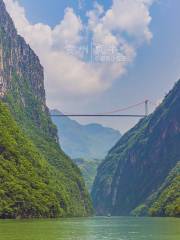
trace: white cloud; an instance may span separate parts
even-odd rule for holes
[[[106,90],[112,85],[113,81],[121,77],[126,71],[127,65],[133,61],[136,55],[137,46],[142,42],[151,40],[152,34],[149,29],[149,25],[151,20],[149,9],[154,0],[114,0],[111,8],[105,12],[103,7],[96,2],[93,10],[87,13],[88,19],[88,26],[83,25],[82,20],[77,16],[72,8],[66,8],[64,15],[64,19],[56,26],[53,29],[49,26],[41,23],[35,24],[31,24],[28,20],[24,9],[17,0],[4,0],[8,11],[13,19],[19,34],[21,34],[39,56],[45,70],[45,83],[48,100],[52,107],[54,101],[61,96],[79,96],[95,94]],[[91,63],[80,59],[79,57],[71,56],[64,50],[67,43],[71,45],[82,46],[85,40],[84,32],[87,27],[91,31],[93,38],[96,47],[104,46],[107,50],[110,45],[113,49],[112,57],[121,57],[127,61],[117,61],[106,64]],[[126,39],[125,34],[129,34],[129,40]]]
[[[113,3],[112,8],[108,10],[106,14],[103,18],[102,21],[105,27],[111,30],[112,31],[117,31],[121,33],[125,32],[129,34],[130,36],[134,37],[143,41],[145,40],[149,41],[152,37],[152,34],[149,29],[149,25],[151,21],[151,19],[149,11],[150,2],[152,2],[153,1],[145,0],[114,0]]]
[[[66,42],[73,45],[73,44],[77,44],[80,43],[81,39],[81,38],[80,34],[83,29],[83,26],[80,18],[76,16],[72,8],[67,8],[65,11],[64,20],[63,18],[62,22],[53,29],[52,34],[53,44],[56,46],[65,46]]]

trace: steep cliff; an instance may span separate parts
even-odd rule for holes
[[[51,122],[50,118],[47,117],[49,113],[46,105],[44,85],[44,77],[43,68],[40,63],[38,58],[32,50],[29,45],[27,45],[24,39],[20,36],[17,33],[11,18],[6,11],[5,6],[2,0],[0,2],[0,81],[0,95],[7,101],[21,123],[24,121],[23,117],[26,117],[28,121],[33,121],[36,125],[36,126],[41,128],[49,135],[57,140],[56,131]],[[45,115],[46,119],[43,118]]]
[[[43,68],[40,63],[38,58],[32,50],[26,43],[22,37],[18,35],[12,21],[5,8],[5,6],[2,0],[0,0],[0,92],[1,98],[8,106],[13,116],[24,133],[30,140],[44,160],[51,165],[54,170],[58,171],[57,183],[54,188],[54,193],[59,201],[59,206],[64,206],[63,216],[84,216],[92,213],[92,208],[90,199],[80,172],[76,166],[62,151],[59,146],[57,133],[57,129],[53,124],[49,115],[49,111],[46,104],[44,85],[44,77]],[[56,188],[59,184],[62,188]],[[57,216],[60,215],[57,211]],[[55,176],[57,175],[54,171]]]
[[[141,120],[135,127],[125,134],[115,146],[111,150],[104,161],[99,167],[97,176],[93,188],[92,195],[97,214],[128,215],[135,209],[134,214],[143,214],[167,216],[174,215],[180,215],[180,210],[177,206],[180,199],[180,190],[179,168],[176,167],[176,176],[171,178],[171,171],[180,160],[180,81],[178,81],[172,91],[166,96],[164,101],[156,110],[153,114]],[[174,209],[170,204],[172,198],[174,202]],[[173,210],[168,212],[168,208]]]

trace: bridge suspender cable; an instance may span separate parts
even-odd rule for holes
[[[128,107],[116,109],[112,111],[99,113],[89,114],[70,113],[58,114],[53,114],[50,116],[55,117],[134,117],[141,118],[147,116],[148,116],[149,112],[149,106],[148,106],[150,102],[149,100],[146,100],[139,103],[128,106]],[[137,107],[143,105],[145,105],[145,114],[117,114],[120,112],[126,111]]]

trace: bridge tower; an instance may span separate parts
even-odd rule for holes
[[[149,100],[145,100],[145,115],[148,116],[149,112]]]

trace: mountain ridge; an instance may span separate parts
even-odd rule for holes
[[[61,149],[59,145],[56,126],[51,121],[48,107],[46,105],[46,101],[44,85],[44,73],[38,57],[22,37],[18,35],[12,20],[6,10],[4,2],[0,0],[0,81],[1,79],[0,86],[1,99],[8,107],[18,126],[24,134],[32,143],[50,168],[54,169],[54,176],[58,174],[57,181],[61,187],[61,191],[59,190],[58,185],[55,185],[53,191],[51,194],[56,196],[59,206],[63,211],[63,216],[84,216],[91,215],[93,211],[90,198],[86,189],[80,170],[72,161]],[[57,211],[53,216],[61,216],[61,214]],[[38,198],[35,198],[34,206],[38,203]],[[1,167],[4,162],[0,161]],[[37,172],[37,169],[32,170]],[[36,207],[37,213],[38,216],[38,211]]]
[[[71,158],[98,159],[103,159],[107,153],[110,148],[118,141],[121,136],[120,132],[117,130],[112,129],[114,128],[105,127],[100,124],[95,123],[87,124],[82,125],[77,121],[65,116],[63,117],[52,117],[53,122],[57,126],[59,138],[61,139],[61,144],[62,148]],[[51,115],[64,115],[58,110],[51,110]]]
[[[180,93],[180,81],[178,81],[173,88],[165,98],[162,104],[156,109],[154,113],[140,121],[136,126],[126,133],[114,147],[110,151],[105,160],[98,169],[98,173],[95,180],[92,192],[92,196],[97,213],[98,214],[129,215],[136,208],[146,202],[147,198],[158,190],[168,176],[171,171],[179,161],[180,157],[179,147],[180,143]],[[160,215],[166,215],[165,211]],[[179,198],[177,197],[177,202]]]

